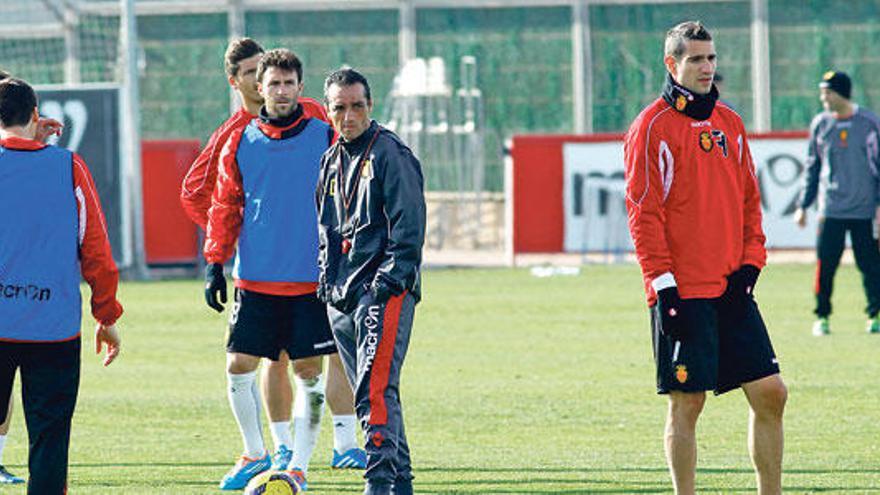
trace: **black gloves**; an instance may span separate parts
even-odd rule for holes
[[[658,299],[657,304],[660,315],[660,331],[663,335],[679,341],[685,332],[685,327],[681,309],[682,303],[676,286],[671,286],[657,292]]]
[[[760,273],[760,269],[752,265],[746,264],[727,276],[727,288],[722,296],[722,300],[728,307],[732,311],[738,315],[745,311],[746,305],[753,297],[754,288]]]
[[[226,282],[223,271],[223,265],[219,263],[212,263],[206,266],[206,276],[205,299],[208,306],[218,312],[223,312],[224,306],[219,302],[226,303],[227,301]],[[219,301],[218,303],[217,295],[219,291]]]

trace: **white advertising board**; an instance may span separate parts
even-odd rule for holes
[[[628,231],[625,204],[623,148],[621,141],[585,143],[567,143],[563,145],[564,251],[569,252],[602,251],[607,252],[632,251],[632,244]],[[755,163],[762,196],[763,225],[769,248],[810,248],[815,246],[816,220],[815,210],[810,212],[808,225],[802,229],[796,226],[792,219],[795,203],[803,183],[804,162],[807,146],[807,139],[751,138],[749,142]]]

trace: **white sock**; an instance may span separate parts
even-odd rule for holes
[[[275,447],[275,451],[278,451],[282,445],[283,446],[290,450],[293,443],[290,428],[290,421],[270,422],[270,429]]]
[[[256,371],[248,373],[236,374],[227,373],[228,383],[228,398],[234,415],[239,427],[244,445],[244,454],[251,458],[259,458],[265,456],[265,449],[262,437],[260,421],[260,405],[259,392],[256,382]]]
[[[5,435],[0,435],[0,465],[4,464],[3,463],[2,459],[6,441],[7,436]]]
[[[293,457],[291,461],[291,466],[307,472],[310,458],[318,439],[325,400],[323,375],[306,381],[295,376],[296,391],[293,410],[294,432],[294,440]]]
[[[334,428],[334,448],[338,453],[342,454],[351,449],[358,447],[356,435],[356,417],[353,413],[348,415],[333,415],[332,417]]]

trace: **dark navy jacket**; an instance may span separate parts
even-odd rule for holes
[[[363,134],[349,143],[342,139],[324,153],[321,163],[321,174],[317,193],[319,233],[319,296],[342,312],[351,312],[362,296],[370,291],[398,294],[408,290],[418,301],[421,295],[420,270],[425,233],[426,214],[423,177],[419,161],[398,136],[373,121]],[[345,190],[341,192],[338,178],[340,163],[346,175]],[[347,209],[344,196],[351,198]],[[351,245],[346,254],[343,243]]]

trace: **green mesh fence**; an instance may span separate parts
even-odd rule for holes
[[[880,112],[880,84],[880,59],[877,54],[880,47],[880,1],[834,2],[812,0],[775,0],[771,3],[770,18],[770,32],[772,115],[774,129],[806,129],[814,115],[821,110],[817,84],[826,70],[844,70],[853,80],[853,101]]]
[[[141,94],[142,134],[145,139],[172,138],[198,138],[204,140],[223,121],[228,117],[230,98],[223,67],[223,56],[227,41],[227,20],[225,14],[205,15],[144,16],[138,19],[139,40],[144,59],[140,90]]]
[[[398,11],[346,11],[307,12],[255,12],[246,14],[246,33],[258,40],[267,48],[284,47],[292,50],[304,61],[304,95],[322,100],[324,79],[332,71],[344,65],[348,65],[358,70],[368,79],[375,102],[374,116],[382,115],[386,98],[398,67],[398,52],[397,47]]]
[[[446,63],[453,88],[460,86],[458,67],[461,56],[471,55],[476,57],[478,66],[477,83],[483,93],[487,134],[485,142],[486,165],[485,188],[498,191],[503,188],[502,150],[505,139],[516,133],[531,132],[561,133],[570,132],[573,124],[571,77],[571,13],[569,8],[426,9],[417,11],[417,51],[420,57],[442,57]]]
[[[452,85],[458,87],[458,62],[465,54],[477,57],[479,87],[483,91],[487,134],[485,144],[486,188],[499,191],[502,186],[502,147],[505,139],[516,133],[569,133],[573,131],[572,88],[571,9],[566,7],[453,8],[418,8],[416,18],[418,56],[444,58]],[[596,132],[623,132],[640,109],[656,97],[663,80],[662,45],[665,30],[684,19],[700,19],[713,31],[719,56],[719,69],[726,77],[723,97],[741,113],[748,127],[752,125],[752,64],[750,50],[750,3],[746,1],[707,1],[703,2],[589,5],[593,63],[593,125]],[[880,1],[773,0],[769,1],[772,121],[773,130],[805,129],[819,108],[816,85],[823,72],[832,68],[848,71],[854,82],[853,100],[880,111],[880,56]],[[141,16],[138,20],[142,56],[141,65],[142,128],[144,138],[205,138],[228,116],[229,94],[221,61],[228,38],[227,14],[216,14]],[[245,13],[245,32],[268,47],[291,47],[304,60],[306,95],[320,99],[324,75],[345,63],[365,72],[373,87],[377,117],[382,117],[398,62],[398,11],[388,10],[268,11]],[[0,37],[1,67],[36,84],[64,83],[64,37],[29,39],[18,34],[15,38]],[[118,19],[112,16],[84,15],[79,19],[80,77],[83,82],[118,81]],[[42,8],[40,2],[1,3],[0,25],[26,23],[26,14]]]
[[[723,98],[736,108],[747,124],[751,121],[751,109],[750,6],[748,2],[707,2],[663,5],[608,5],[591,7],[590,16],[592,33],[594,97],[593,116],[594,132],[622,132],[645,106],[658,97],[666,74],[663,62],[663,45],[666,31],[677,23],[687,20],[701,20],[712,32],[718,57],[718,70],[724,74],[725,84]]]

